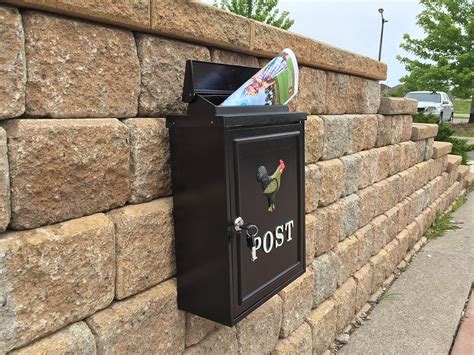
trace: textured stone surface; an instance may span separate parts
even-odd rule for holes
[[[306,67],[301,67],[299,71],[299,89],[297,97],[296,95],[297,105],[297,111],[307,112],[310,114],[320,114],[325,113],[326,99],[326,72],[312,68]]]
[[[150,28],[150,8],[148,0],[135,0],[131,1],[117,0],[102,0],[99,2],[84,0],[62,0],[48,1],[26,0],[6,0],[5,2],[15,5],[68,15],[74,17],[83,18],[117,25],[129,28],[142,30]]]
[[[1,353],[28,343],[35,339],[53,332],[68,324],[84,318],[107,306],[113,300],[114,286],[114,234],[113,225],[102,213],[91,216],[29,231],[7,232],[0,240],[0,296],[3,305],[0,317],[2,326],[0,330],[0,349]]]
[[[343,284],[357,269],[358,263],[358,250],[359,246],[358,239],[354,236],[347,238],[338,244],[335,249],[335,254],[338,261],[340,265],[339,269],[338,282],[339,286]]]
[[[185,314],[177,309],[176,294],[176,280],[169,280],[124,301],[116,302],[106,309],[91,316],[85,320],[95,335],[98,353],[177,353],[184,350],[185,342]]]
[[[379,250],[383,248],[388,238],[388,218],[384,215],[380,215],[374,219],[371,223],[373,227],[374,231],[373,248],[373,255],[378,254]]]
[[[306,214],[305,218],[305,222],[306,246],[305,245],[306,251],[306,264],[310,266],[312,262],[315,254],[314,245],[314,240],[316,236],[316,225],[317,221],[316,217],[312,214]]]
[[[380,181],[391,175],[392,170],[396,170],[390,166],[393,159],[393,150],[389,147],[381,147],[376,149],[377,155],[377,176],[376,181]]]
[[[412,133],[412,124],[413,124],[411,115],[403,115],[400,119],[402,124],[401,139],[400,141],[407,141],[411,139]]]
[[[331,72],[327,72],[326,99],[326,106],[325,113],[330,114],[343,114],[347,112],[347,98],[349,83],[349,76],[344,74]]]
[[[191,59],[197,60],[210,61],[210,52],[206,47],[163,38],[146,34],[135,34],[136,42],[140,64],[141,76],[141,91],[139,99],[139,111],[140,115],[157,117],[175,114],[181,114],[185,112],[186,104],[182,102],[182,87],[184,80],[185,66],[186,60]],[[177,6],[173,3],[172,7],[182,8],[182,5]],[[168,1],[161,1],[158,3],[165,3]]]
[[[316,220],[314,237],[313,242],[315,255],[318,256],[333,248],[338,242],[343,234],[343,230],[342,209],[340,204],[335,203],[326,207],[318,208],[314,214],[313,214]]]
[[[367,264],[359,270],[354,274],[354,279],[356,282],[357,287],[356,289],[356,293],[355,308],[356,312],[360,310],[365,304],[369,298],[371,293],[372,273],[372,269],[370,265],[371,264]]]
[[[352,194],[348,196],[339,200],[337,203],[340,203],[342,207],[343,233],[340,238],[341,240],[351,235],[358,229],[360,216],[359,198],[356,194]]]
[[[341,161],[338,159],[332,159],[334,160],[325,161],[317,163],[320,170],[320,184],[319,201],[319,205],[326,206],[339,198],[342,192],[343,182],[342,176],[343,168]]]
[[[312,334],[311,327],[306,323],[304,323],[292,333],[287,338],[279,340],[275,348],[272,352],[273,355],[302,354],[308,355],[312,354]]]
[[[269,353],[276,345],[279,337],[282,320],[282,300],[277,294],[265,303],[239,323],[236,325],[239,348],[242,354]]]
[[[342,332],[345,327],[351,322],[355,314],[355,304],[357,288],[356,289],[356,284],[353,278],[350,278],[336,290],[334,294],[334,301],[337,312],[336,333]]]
[[[107,215],[113,222],[115,227],[116,249],[116,298],[121,299],[137,293],[157,284],[162,281],[171,277],[176,273],[174,248],[174,235],[172,213],[172,198],[165,198],[137,205],[132,205],[111,211]]]
[[[378,127],[378,122],[377,115],[356,115],[350,120],[351,134],[351,152],[353,153],[358,152],[362,150],[373,148],[375,144],[377,139]]]
[[[457,171],[458,166],[461,164],[462,160],[461,156],[457,155],[453,155],[449,154],[448,156],[448,160],[447,171],[449,173],[456,170]]]
[[[342,197],[353,193],[358,190],[359,178],[360,174],[361,162],[362,158],[360,154],[352,154],[339,158],[343,165],[343,186]]]
[[[351,124],[353,117],[349,115],[322,115],[321,117],[324,122],[324,138],[323,159],[327,160],[340,157],[351,152]]]
[[[359,177],[358,184],[358,188],[361,189],[373,184],[377,181],[378,173],[377,169],[378,167],[378,153],[376,149],[373,149],[365,151],[359,153],[361,159],[360,164]]]
[[[212,62],[228,64],[243,66],[254,67],[259,68],[259,62],[257,58],[253,56],[248,55],[227,50],[212,48],[210,49],[210,54]]]
[[[7,147],[7,140],[6,133],[4,129],[0,128],[0,232],[5,231],[10,221],[11,214],[10,201],[10,178]]]
[[[168,130],[165,125],[165,120],[160,118],[131,118],[123,121],[129,130],[130,138],[130,184],[131,194],[129,202],[134,203],[139,203],[152,200],[159,197],[171,195],[171,175]]]
[[[417,123],[413,123],[412,128],[412,132],[411,139],[414,141],[422,140],[434,137],[437,135],[438,131],[438,125],[436,124]]]
[[[408,99],[404,98],[390,97],[381,97],[380,102],[379,113],[382,114],[392,115],[405,114],[413,114],[417,112],[417,100]]]
[[[399,259],[397,250],[398,248],[399,243],[396,237],[393,240],[384,247],[384,249],[387,253],[387,258],[388,270],[390,270],[390,272],[394,272],[401,258]]]
[[[23,348],[10,352],[10,354],[21,355],[29,355],[61,353],[66,354],[95,354],[96,352],[95,339],[89,327],[83,322],[76,322],[45,338],[39,340]]]
[[[320,117],[316,116],[308,116],[305,125],[305,160],[306,164],[318,162],[317,161],[321,158],[323,154],[324,140],[324,122]]]
[[[399,218],[399,205],[397,205],[386,212],[385,211],[385,215],[387,218],[387,238],[386,242],[388,242],[394,238],[398,232]]]
[[[225,48],[231,48],[249,50],[251,35],[251,22],[250,20],[199,2],[180,0],[161,0],[151,2],[151,29],[156,32],[179,38],[202,42]]]
[[[388,261],[388,255],[383,248],[377,255],[373,256],[370,260],[370,264],[373,270],[372,283],[371,291],[372,293],[376,292],[379,287],[381,286],[385,279],[390,273]]]
[[[368,224],[357,231],[354,235],[355,238],[357,238],[358,249],[357,256],[357,267],[360,268],[367,263],[367,262],[373,254],[374,228],[372,224]]]
[[[313,211],[317,208],[319,200],[320,182],[321,179],[319,167],[315,164],[305,165],[305,210],[307,214]]]
[[[10,168],[11,198],[12,217],[10,226],[15,229],[25,229],[58,222],[106,210],[123,205],[129,199],[129,155],[128,132],[125,126],[116,119],[53,120],[43,119],[16,119],[7,121],[3,125],[7,133]]]
[[[340,265],[334,253],[333,252],[329,252],[314,259],[313,266],[314,279],[313,292],[313,308],[318,306],[326,299],[333,294],[336,289],[338,278]]]
[[[188,347],[198,343],[212,333],[219,328],[219,324],[207,319],[198,316],[190,313],[186,313],[185,338],[185,345]]]
[[[428,160],[432,158],[433,150],[434,138],[430,138],[426,140],[425,153],[425,160]]]
[[[31,116],[50,117],[126,117],[136,116],[140,83],[139,67],[134,38],[131,32],[117,28],[107,27],[38,12],[26,11],[22,16],[25,29],[25,42],[27,66],[26,114]],[[56,45],[52,43],[60,43],[60,51]]]
[[[5,6],[0,6],[0,103],[0,118],[7,118],[16,117],[22,115],[25,109],[25,91],[26,73],[24,43],[24,35],[21,16],[18,10],[14,8]]]
[[[379,82],[374,80],[368,80],[367,88],[368,90],[367,101],[366,109],[365,107],[364,113],[370,114],[374,114],[378,112],[380,104],[381,94],[381,88]]]
[[[368,83],[367,79],[351,75],[349,77],[347,93],[346,111],[344,112],[353,114],[360,113],[366,113],[365,109],[367,108]]]
[[[312,268],[307,268],[306,272],[296,280],[294,281],[288,286],[278,293],[283,301],[282,307],[283,315],[280,333],[280,337],[284,338],[288,336],[301,325],[308,316],[313,306],[312,294],[313,284],[313,273]]]
[[[198,344],[187,348],[184,354],[234,354],[238,353],[238,343],[236,333],[236,329],[227,327],[221,327],[215,331]]]
[[[312,333],[313,354],[322,354],[332,343],[336,335],[337,310],[333,300],[328,300],[312,311],[307,321],[311,328]]]
[[[376,190],[371,186],[370,186],[362,190],[358,191],[357,195],[359,196],[360,202],[360,212],[359,227],[363,227],[371,221],[375,215],[375,202],[377,198],[376,194]]]
[[[433,144],[433,156],[432,154],[433,159],[437,159],[441,157],[450,153],[452,149],[452,143],[448,142],[441,142],[435,141]]]

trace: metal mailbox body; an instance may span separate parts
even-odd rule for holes
[[[305,272],[304,187],[304,124],[306,113],[288,113],[288,107],[280,105],[269,106],[221,107],[216,105],[259,69],[202,62],[188,61],[186,72],[183,100],[190,102],[186,116],[170,117],[167,121],[170,137],[178,295],[178,308],[231,327],[299,276]],[[263,166],[269,172],[267,182],[278,168],[282,171],[276,193],[264,195],[264,185],[257,178],[258,169]],[[251,247],[246,231],[236,231],[234,223],[237,217],[258,227],[255,249]],[[199,87],[199,74],[204,77],[217,73],[213,82],[206,81],[204,87]]]

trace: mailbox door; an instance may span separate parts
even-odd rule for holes
[[[231,218],[241,217],[245,223],[257,226],[259,231],[255,237],[255,247],[251,246],[251,240],[245,231],[232,232],[233,306],[234,316],[237,320],[250,312],[304,272],[305,268],[304,223],[304,136],[303,123],[284,125],[236,129],[229,132],[228,136],[229,168],[230,174]],[[254,234],[257,229],[251,228],[248,234]]]

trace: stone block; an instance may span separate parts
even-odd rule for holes
[[[305,125],[305,164],[315,163],[321,158],[323,154],[324,140],[324,122],[320,117],[316,116],[308,116]]]
[[[305,219],[305,223],[306,245],[306,264],[309,265],[312,263],[315,253],[314,247],[317,227],[317,218],[312,214],[306,214]]]
[[[329,252],[314,259],[313,264],[314,281],[313,290],[313,308],[317,307],[325,300],[333,294],[337,287],[337,283],[339,274],[339,269],[340,265],[336,256],[333,252]]]
[[[386,181],[389,185],[389,193],[390,193],[386,208],[383,212],[387,211],[389,209],[396,204],[402,199],[403,189],[403,188],[400,175],[396,175],[392,176],[387,179],[382,181]]]
[[[198,344],[187,348],[183,353],[187,355],[194,354],[238,354],[238,342],[236,332],[236,328],[225,327],[221,327],[211,334]]]
[[[360,202],[360,212],[359,227],[362,227],[369,223],[375,216],[376,211],[375,210],[375,202],[377,198],[376,191],[373,187],[370,186],[362,190],[358,191],[357,195],[359,196]]]
[[[399,206],[398,204],[394,206],[394,207],[384,213],[387,218],[387,233],[386,237],[387,237],[386,243],[390,242],[397,234],[398,232],[398,226],[400,222],[399,210]]]
[[[126,300],[113,303],[110,307],[86,319],[87,324],[91,329],[95,336],[98,353],[176,353],[184,351],[185,341],[185,313],[177,309],[177,300],[176,281],[172,279],[162,283],[148,290]]]
[[[0,103],[0,119],[16,117],[20,116],[24,113],[25,107],[25,95],[26,73],[24,38],[22,19],[18,9],[0,5]]]
[[[198,45],[163,38],[147,34],[137,33],[135,37],[140,64],[141,74],[141,91],[138,108],[139,114],[144,116],[161,117],[176,114],[183,114],[186,108],[186,104],[182,102],[182,87],[184,80],[185,66],[186,60],[191,59],[197,60],[210,61],[210,51],[205,47]],[[183,6],[173,2],[170,6],[178,9]],[[165,3],[169,1],[159,1],[159,3]],[[169,18],[166,22],[170,22]]]
[[[305,354],[306,355],[312,354],[312,333],[311,328],[308,323],[303,323],[292,333],[288,337],[284,339],[280,339],[277,344],[275,348],[270,354],[274,355]]]
[[[375,149],[378,157],[377,162],[377,176],[376,181],[380,181],[386,178],[391,175],[391,169],[390,165],[393,160],[392,149],[388,146],[382,147]]]
[[[132,117],[137,114],[138,98],[140,91],[140,71],[134,38],[131,31],[81,21],[40,12],[26,11],[22,15],[25,32],[25,42],[27,66],[26,111],[27,116],[64,118],[77,117]],[[61,51],[53,43],[60,44]]]
[[[409,210],[411,198],[407,197],[398,204],[397,206],[399,209],[399,216],[398,233],[400,233],[406,226],[410,221],[409,218]]]
[[[438,125],[436,124],[417,123],[413,123],[412,127],[412,131],[411,140],[416,141],[423,140],[435,137],[437,135],[438,131]]]
[[[0,330],[0,353],[4,353],[14,348],[20,347],[34,340],[57,331],[68,324],[82,319],[109,305],[113,301],[115,276],[114,251],[114,225],[102,214],[95,215],[29,231],[6,232],[0,240],[0,297],[3,301],[2,314],[2,326]]]
[[[220,48],[230,48],[247,52],[249,51],[253,24],[251,20],[241,17],[229,12],[218,9],[216,7],[198,2],[167,0],[162,0],[158,1],[151,1],[151,31],[170,36],[171,37],[176,37],[193,42],[199,41]]]
[[[398,252],[397,251],[399,243],[397,239],[395,237],[392,241],[387,244],[384,248],[387,254],[387,258],[388,268],[390,272],[394,272],[397,268],[397,266],[400,260],[398,256]]]
[[[407,250],[411,250],[420,239],[421,239],[423,232],[421,225],[415,221],[411,223],[406,227],[406,228],[408,235],[408,241]]]
[[[413,142],[407,141],[409,142],[403,142],[399,144],[399,149],[398,151],[399,155],[397,156],[394,155],[394,159],[399,159],[399,163],[400,171],[402,171],[408,169],[411,165],[410,147],[413,146]]]
[[[57,354],[61,353],[66,354],[95,354],[96,352],[95,339],[89,327],[83,322],[78,322],[70,325],[51,335],[39,340],[20,349],[15,350],[9,353],[13,355],[25,355],[48,354]]]
[[[416,151],[416,155],[415,164],[423,162],[425,160],[426,150],[426,140],[420,140],[415,142]]]
[[[367,79],[361,77],[350,75],[348,79],[348,84],[346,102],[346,113],[357,114],[366,113],[368,89],[368,83]]]
[[[125,125],[114,119],[55,120],[41,119],[17,119],[6,121],[3,125],[7,133],[10,169],[11,199],[12,218],[11,227],[15,229],[29,229],[87,215],[121,206],[128,200],[130,192],[129,181],[129,154],[128,131]]]
[[[358,189],[359,178],[362,158],[361,158],[360,154],[353,154],[345,156],[339,158],[343,166],[343,187],[342,196],[346,196],[351,194],[357,191]]]
[[[357,115],[352,117],[351,124],[351,144],[352,142],[351,152],[353,153],[361,151],[361,150],[370,149],[374,147],[377,138],[378,126],[378,120],[377,115]]]
[[[237,337],[241,354],[269,353],[274,349],[278,341],[282,320],[282,300],[277,294],[265,303],[239,323],[236,325],[237,333]]]
[[[130,138],[130,183],[131,195],[129,201],[131,203],[140,203],[152,200],[161,197],[171,195],[171,175],[168,130],[165,125],[165,120],[160,118],[131,118],[123,121],[129,130]]]
[[[423,159],[427,160],[431,159],[433,154],[433,150],[434,138],[430,138],[426,139],[425,154],[425,158]]]
[[[403,147],[399,144],[395,144],[397,145],[392,145],[388,147],[391,151],[391,155],[392,159],[390,162],[389,169],[389,175],[393,175],[401,171],[403,171],[402,166],[406,164],[403,160],[405,157],[406,161],[408,158],[403,156],[404,152]],[[408,166],[408,162],[406,162],[407,167]]]
[[[11,214],[10,201],[10,180],[8,156],[7,145],[7,138],[5,130],[0,127],[0,232],[5,231],[10,221]],[[1,13],[1,6],[0,11]]]
[[[287,337],[301,325],[309,315],[313,305],[312,295],[314,278],[313,272],[310,266],[303,275],[294,281],[288,286],[279,292],[282,302],[282,310],[283,315],[280,332],[280,337],[284,338]]]
[[[172,198],[165,198],[142,204],[128,206],[114,210],[107,214],[114,224],[115,228],[116,252],[116,298],[121,299],[140,292],[165,280],[176,274],[172,206]]]
[[[397,185],[388,182],[388,179],[385,179],[371,186],[376,190],[376,199],[374,208],[375,210],[375,216],[382,214],[388,210],[398,202],[398,194],[395,188],[397,188]]]
[[[360,216],[359,198],[356,194],[352,194],[348,196],[339,200],[336,204],[340,204],[342,212],[343,232],[341,235],[340,240],[341,240],[351,235],[358,229]]]
[[[317,162],[320,172],[320,181],[319,204],[321,206],[326,206],[335,201],[341,196],[343,184],[342,174],[343,172],[343,167],[342,162],[338,159],[328,160],[330,161]]]
[[[463,179],[468,175],[470,171],[470,167],[467,165],[459,165],[457,169],[458,173],[458,181],[462,180]]]
[[[318,207],[320,187],[320,181],[321,179],[319,166],[315,164],[305,165],[305,209],[306,213],[310,213],[314,211]]]
[[[407,148],[408,152],[409,166],[411,167],[415,165],[417,163],[418,151],[416,142],[409,141],[407,142],[403,142],[402,144]]]
[[[211,48],[210,51],[211,61],[217,63],[229,64],[234,65],[252,67],[258,68],[260,67],[258,59],[254,56],[249,55],[228,50],[219,49],[215,48]]]
[[[380,147],[385,146],[391,144],[392,138],[392,116],[389,116],[377,115],[378,121],[378,123],[377,128],[378,126],[377,138],[375,146]]]
[[[356,311],[355,306],[356,295],[357,289],[356,284],[353,278],[350,278],[336,290],[333,297],[335,306],[337,313],[336,330],[336,334],[342,332],[347,325],[351,322],[354,316]]]
[[[372,257],[369,262],[373,270],[371,291],[372,293],[376,292],[378,288],[382,285],[385,279],[390,273],[388,261],[388,255],[383,248],[379,253]]]
[[[393,97],[381,97],[380,101],[380,105],[378,113],[386,115],[394,115],[409,114],[413,114],[417,112],[417,101],[415,100],[403,98]]]
[[[340,204],[335,203],[326,207],[318,208],[314,214],[316,221],[316,225],[313,243],[314,247],[315,255],[318,256],[332,249],[338,242],[343,234],[343,229],[342,210]]]
[[[339,286],[343,284],[358,268],[358,251],[359,245],[358,240],[354,235],[344,240],[337,245],[334,252],[338,261],[340,265],[339,267],[338,284]]]
[[[369,114],[376,114],[378,111],[380,105],[381,91],[380,85],[378,81],[370,80],[368,80],[367,87],[368,92],[365,110],[362,112]]]
[[[448,154],[448,161],[447,170],[445,170],[449,173],[453,171],[457,171],[457,169],[461,163],[462,161],[462,160],[461,156]]]
[[[347,98],[349,83],[349,76],[345,74],[337,73],[328,71],[326,74],[326,101],[325,114],[343,114],[347,112]]]
[[[352,147],[351,140],[351,126],[352,116],[346,115],[322,115],[321,117],[324,123],[324,146],[322,159],[327,160],[337,158],[351,152]]]
[[[404,116],[396,115],[392,116],[390,116],[391,118],[391,131],[390,144],[396,144],[402,141],[402,136],[404,128]]]
[[[337,313],[336,305],[332,300],[328,300],[312,311],[306,322],[311,326],[312,335],[313,354],[322,354],[332,343],[336,335]]]
[[[380,215],[374,219],[371,223],[373,227],[374,231],[373,245],[373,249],[372,255],[377,254],[385,245],[388,238],[388,218],[384,215]]]
[[[47,1],[27,0],[8,0],[4,1],[14,5],[46,11],[65,15],[73,17],[89,19],[101,23],[107,23],[129,28],[140,30],[148,30],[150,27],[150,8],[149,1],[145,0],[131,1],[103,0],[99,2],[90,1],[64,0]]]
[[[402,128],[401,137],[400,141],[402,142],[407,141],[411,139],[412,131],[412,126],[413,124],[411,115],[404,115],[400,117]]]
[[[436,159],[448,154],[452,151],[452,143],[448,142],[441,142],[435,141],[433,144],[433,156],[432,154],[433,159]]]
[[[398,248],[397,252],[399,261],[400,260],[402,260],[405,256],[406,255],[408,250],[409,250],[410,236],[407,229],[403,229],[396,237],[396,239],[398,242]]]
[[[365,265],[370,258],[373,254],[374,236],[374,228],[372,224],[367,224],[367,225],[359,229],[354,235],[355,238],[357,238],[358,247],[357,258],[357,268],[360,269],[364,265]]]
[[[361,189],[373,184],[377,181],[378,173],[378,152],[374,148],[370,150],[364,151],[359,153],[361,158],[359,177],[358,188]]]
[[[210,334],[216,331],[220,326],[219,324],[207,319],[198,316],[190,313],[186,313],[185,326],[185,346],[189,347],[200,342],[204,339]],[[220,328],[225,328],[224,326]],[[216,343],[212,345],[217,345]],[[222,334],[217,336],[224,335]]]
[[[306,112],[310,114],[321,114],[325,113],[326,101],[326,72],[321,70],[302,66],[299,71],[299,91],[296,100],[297,111]]]
[[[354,274],[354,279],[356,283],[356,291],[355,310],[356,312],[362,309],[365,304],[369,298],[371,293],[372,275],[372,269],[370,264],[366,264],[359,270]]]

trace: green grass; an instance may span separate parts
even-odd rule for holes
[[[452,212],[456,212],[463,204],[467,202],[467,198],[463,196],[463,197],[458,198],[454,204],[452,208]]]
[[[391,293],[387,290],[388,291],[383,292],[378,301],[380,302],[383,301],[388,300],[396,296],[398,296],[398,293]]]
[[[454,111],[456,115],[457,114],[465,115],[469,116],[471,103],[471,99],[455,99],[453,103],[454,107]]]
[[[452,230],[459,229],[459,226],[452,222],[452,211],[448,213],[442,214],[439,210],[436,213],[436,218],[432,227],[423,235],[429,240],[438,238],[444,236],[447,231]],[[456,206],[459,200],[457,200],[455,206]],[[459,208],[460,206],[456,207]]]

